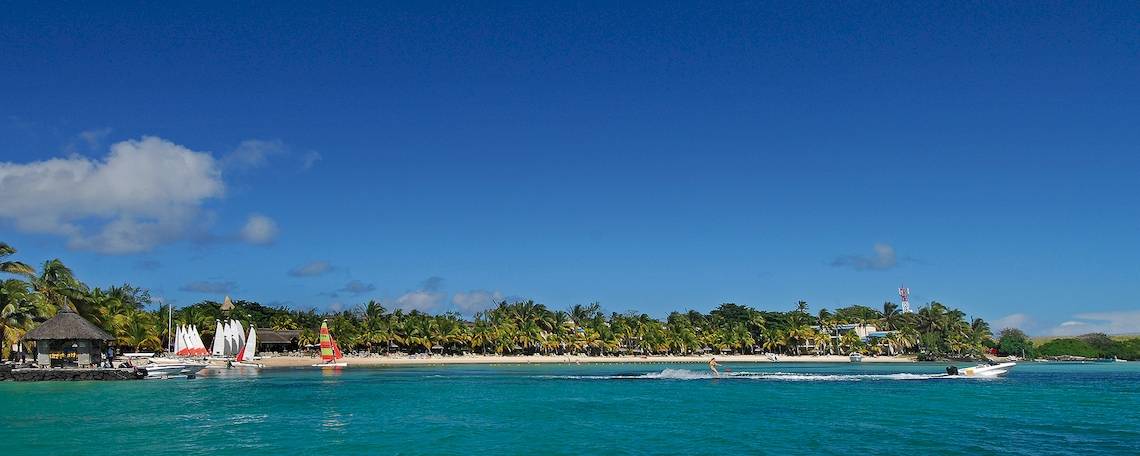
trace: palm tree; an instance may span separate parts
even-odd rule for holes
[[[901,313],[898,310],[898,305],[888,301],[883,303],[883,308],[881,321],[883,326],[883,330],[889,331],[897,329],[899,322]]]
[[[26,282],[11,279],[0,282],[0,338],[3,342],[2,356],[7,357],[11,347],[40,321],[48,318],[54,309],[41,300],[39,296],[33,293]]]
[[[44,263],[38,276],[29,277],[35,291],[43,296],[46,301],[58,308],[63,307],[68,307],[74,310],[86,319],[93,320],[97,318],[93,308],[84,298],[87,292],[86,286],[77,280],[71,270],[58,259],[52,259]]]
[[[972,342],[980,347],[985,342],[992,339],[992,331],[988,322],[980,318],[973,318],[970,324],[970,330]]]
[[[586,322],[593,319],[600,311],[600,303],[594,302],[587,305],[575,304],[571,306],[568,313],[576,325],[580,326],[584,326]]]
[[[141,351],[145,347],[155,349],[161,347],[161,341],[155,327],[152,314],[143,311],[135,310],[130,310],[126,318],[126,325],[121,333],[116,336],[119,343],[132,347],[137,351]]]
[[[276,314],[271,317],[269,321],[269,326],[272,330],[277,331],[293,330],[298,329],[298,325],[289,314],[282,313],[280,314]]]
[[[16,261],[0,261],[0,272],[30,277],[34,274],[34,269],[30,266],[24,263]],[[0,242],[0,260],[17,252],[15,249],[5,242]]]
[[[784,345],[785,341],[785,335],[783,331],[775,328],[766,328],[763,337],[762,347],[769,352],[778,352],[780,347]]]
[[[855,331],[849,331],[842,335],[839,342],[841,347],[847,348],[847,353],[849,354],[854,351],[860,346],[862,342],[857,332]]]

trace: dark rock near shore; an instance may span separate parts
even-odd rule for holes
[[[113,369],[107,368],[85,369],[12,369],[0,369],[0,381],[98,381],[121,380],[134,380],[143,378],[133,369]]]

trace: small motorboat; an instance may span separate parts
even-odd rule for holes
[[[851,353],[849,356],[850,362],[860,362],[863,360],[863,356],[861,353],[855,352],[856,353]]]
[[[207,367],[206,363],[182,361],[178,362],[155,362],[153,358],[150,363],[136,367],[142,371],[146,371],[146,379],[165,378],[195,378],[196,375]]]
[[[947,367],[947,371],[944,377],[970,377],[989,378],[1003,376],[1017,363],[1009,362],[997,364],[983,364],[972,367],[962,368],[960,369],[955,366],[951,366]]]

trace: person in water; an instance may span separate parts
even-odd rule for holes
[[[713,373],[716,377],[719,377],[719,371],[715,368],[719,365],[714,357],[709,362],[709,368]]]

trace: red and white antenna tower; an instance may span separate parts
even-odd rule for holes
[[[901,299],[901,308],[903,313],[912,313],[909,301],[909,289],[904,286],[900,286],[898,290],[899,295]]]

